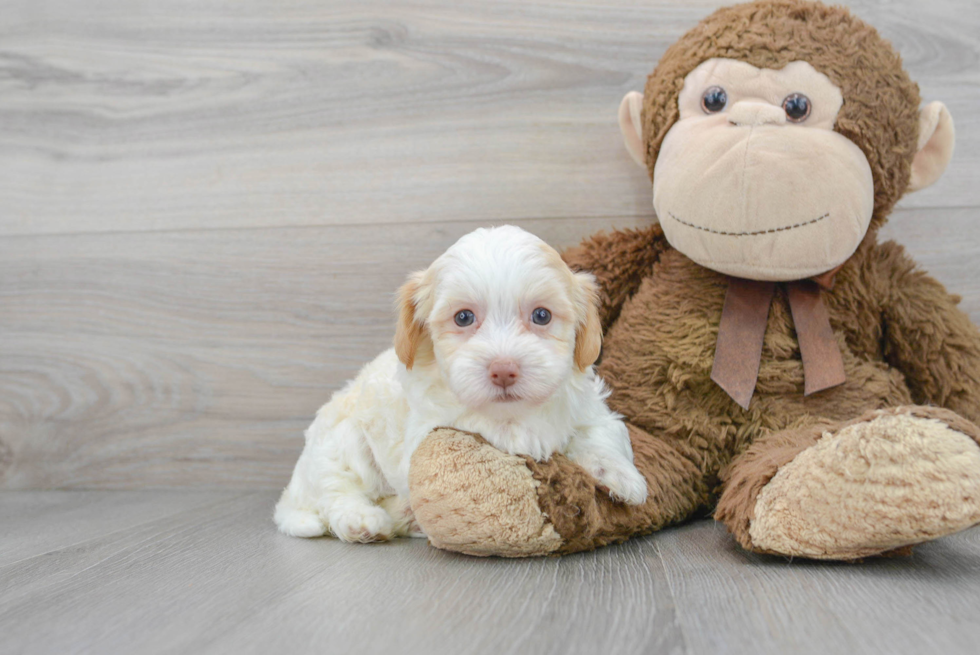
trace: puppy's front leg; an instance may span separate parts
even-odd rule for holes
[[[614,499],[635,505],[645,503],[647,496],[647,487],[645,479],[634,466],[632,449],[626,425],[617,416],[611,414],[594,423],[577,429],[572,438],[566,451],[566,456],[587,470],[603,485],[609,488],[610,494]]]
[[[402,453],[402,457],[396,474],[392,476],[389,482],[399,496],[409,499],[409,475],[412,455],[425,438],[435,429],[441,425],[438,423],[420,416],[414,411],[410,411],[406,423]]]

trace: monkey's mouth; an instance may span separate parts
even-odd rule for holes
[[[685,226],[702,231],[717,235],[738,237],[757,236],[776,233],[806,227],[820,222],[829,217],[829,212],[822,215],[814,219],[780,227],[771,228],[753,231],[748,231],[736,232],[719,230],[712,228],[697,225],[686,221],[680,218],[668,211],[668,215],[675,221]]]

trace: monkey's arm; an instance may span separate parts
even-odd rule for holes
[[[882,311],[884,356],[888,362],[903,372],[915,402],[921,404],[933,404],[949,409],[974,422],[980,422],[980,331],[958,307],[959,297],[949,294],[943,285],[922,271],[900,246],[888,241],[877,248],[879,275],[886,289]]]
[[[610,234],[601,233],[588,238],[579,245],[565,251],[562,257],[573,270],[589,271],[594,274],[600,289],[600,318],[604,333],[617,318],[624,302],[634,293],[659,257],[669,247],[659,223],[648,227],[634,230],[615,231]]]
[[[686,442],[669,436],[658,437],[628,424],[636,468],[645,478],[648,491],[647,501],[639,506],[618,502],[586,470],[560,453],[543,462],[503,453],[479,437],[448,428],[438,428],[425,439],[413,457],[411,468],[411,504],[416,520],[433,545],[443,549],[470,554],[515,557],[564,554],[593,549],[653,531],[685,519],[708,502],[712,485],[697,463],[701,454]]]

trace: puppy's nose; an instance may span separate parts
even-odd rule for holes
[[[502,388],[506,388],[514,384],[519,377],[519,368],[516,362],[511,359],[499,359],[492,361],[489,367],[489,373],[492,383],[497,386]]]

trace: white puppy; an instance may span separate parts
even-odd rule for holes
[[[396,536],[419,535],[408,504],[408,472],[411,455],[428,433],[443,425],[479,434],[500,450],[543,460],[560,451],[589,471],[617,498],[634,505],[644,502],[647,492],[645,480],[635,467],[626,426],[603,402],[608,392],[591,367],[599,355],[601,340],[595,281],[588,273],[572,273],[555,250],[536,237],[514,226],[478,230],[461,238],[426,270],[412,275],[399,292],[399,317],[394,348],[381,354],[321,408],[306,434],[306,445],[275,510],[275,521],[282,533],[309,538],[330,532],[344,541],[376,541]]]

